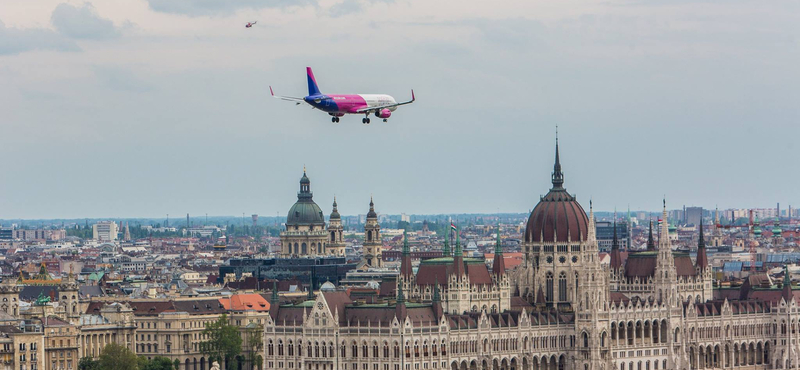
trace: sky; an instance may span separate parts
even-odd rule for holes
[[[796,1],[630,0],[488,1],[390,0],[137,0],[49,1],[0,0],[0,218],[160,217],[167,214],[284,215],[293,203],[305,165],[317,203],[328,213],[335,194],[342,214],[365,214],[372,195],[378,212],[415,214],[527,212],[549,188],[557,125],[566,186],[587,209],[590,197],[597,209],[659,209],[664,196],[670,209],[688,205],[746,208],[800,205],[797,167],[800,108],[800,3]],[[387,123],[361,124],[359,116],[346,116],[336,126],[321,112],[269,97],[269,85],[280,95],[306,95],[305,66],[312,66],[322,93],[385,93],[406,101],[413,87],[418,101],[397,110]],[[259,21],[254,28],[244,28],[247,21]]]

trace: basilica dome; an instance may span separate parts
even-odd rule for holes
[[[585,212],[574,196],[570,195],[563,186],[563,174],[561,170],[558,148],[556,143],[556,153],[554,169],[552,176],[552,182],[553,186],[532,211],[526,225],[525,242],[536,242],[540,241],[549,242],[571,242],[585,241],[588,236],[588,230],[589,220]]]
[[[310,181],[304,170],[303,178],[301,178],[300,185],[300,190],[298,193],[298,200],[290,209],[287,215],[287,226],[304,225],[324,225],[324,217],[321,209],[313,200],[313,195],[310,189]]]

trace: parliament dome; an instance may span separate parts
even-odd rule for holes
[[[298,193],[298,200],[290,209],[287,215],[287,226],[304,225],[324,225],[324,217],[321,209],[313,200],[313,194],[310,190],[310,181],[305,172],[305,170],[302,179],[301,177],[300,186],[300,190]]]
[[[554,170],[552,177],[553,186],[534,208],[530,215],[526,225],[525,242],[536,242],[540,241],[549,242],[577,242],[587,240],[588,236],[589,219],[581,205],[577,201],[575,197],[569,194],[563,186],[563,176],[560,163],[558,144],[556,142],[556,150]]]

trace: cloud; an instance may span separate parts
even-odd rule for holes
[[[119,30],[115,27],[112,21],[100,17],[92,4],[88,2],[79,7],[64,3],[59,4],[54,10],[51,17],[51,21],[55,28],[61,33],[72,38],[83,39],[106,39],[118,37],[120,34]]]
[[[40,28],[19,29],[17,28],[6,28],[5,24],[0,19],[0,55],[11,55],[33,50],[75,51],[81,50],[74,42],[51,30]]]
[[[371,4],[382,3],[389,4],[394,2],[394,0],[343,0],[343,1],[335,4],[331,6],[328,10],[328,15],[335,18],[343,16],[359,13],[363,11],[365,3]]]
[[[338,17],[354,13],[361,12],[363,8],[362,4],[357,0],[345,0],[341,2],[333,5],[329,8],[329,15],[332,17]]]
[[[243,9],[284,8],[295,6],[317,5],[318,0],[147,0],[150,8],[158,12],[187,15],[191,17],[229,15]]]
[[[151,92],[155,88],[151,84],[145,81],[136,74],[129,70],[118,68],[96,66],[92,70],[102,84],[113,90],[127,92],[135,92],[139,93],[144,92]]]

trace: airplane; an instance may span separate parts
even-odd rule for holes
[[[385,122],[399,106],[413,103],[415,99],[413,88],[411,91],[411,100],[398,103],[392,96],[381,94],[352,94],[344,95],[322,94],[319,89],[311,68],[307,66],[307,78],[309,95],[303,98],[298,97],[282,96],[275,95],[270,85],[270,91],[272,96],[279,99],[295,102],[298,105],[304,102],[316,109],[322,110],[332,116],[331,123],[339,123],[339,118],[347,114],[363,114],[362,124],[370,124],[369,114],[374,114],[377,118],[381,118]]]
[[[258,22],[256,21],[252,22],[248,22],[245,27],[247,28],[251,28],[253,26]]]

